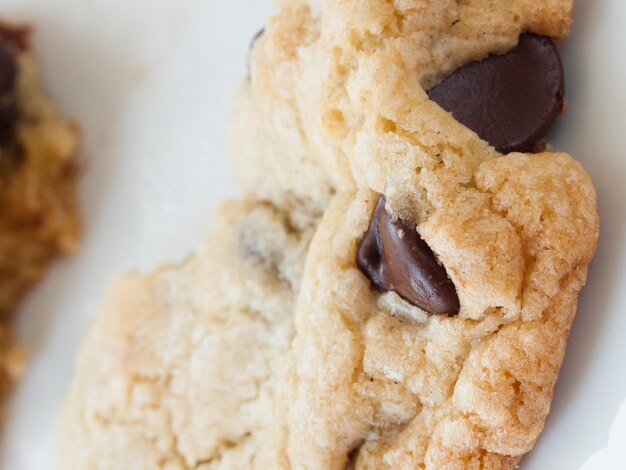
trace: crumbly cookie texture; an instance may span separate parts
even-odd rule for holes
[[[370,190],[337,194],[308,249],[318,219],[294,220],[270,204],[230,203],[219,210],[205,246],[182,265],[165,267],[146,275],[131,275],[118,279],[113,285],[78,354],[77,374],[61,420],[61,469],[106,468],[346,468],[513,468],[541,433],[576,308],[577,295],[585,281],[587,265],[595,250],[598,223],[593,186],[580,164],[564,154],[514,154],[484,162],[475,175],[476,185],[486,201],[480,212],[457,203],[417,227],[453,274],[463,306],[459,318],[405,314],[415,309],[398,298],[389,300],[374,289],[355,265],[356,248],[369,223],[378,194]],[[489,276],[476,273],[478,263],[485,272],[507,269],[516,293],[489,287]],[[504,232],[499,247],[483,247],[482,238],[491,230]],[[473,277],[484,282],[484,298],[475,306]],[[510,251],[518,262],[501,269],[502,253]],[[501,301],[512,295],[509,310]],[[300,282],[305,256],[307,267]]]
[[[164,267],[148,274],[131,274],[117,279],[110,288],[107,298],[84,340],[78,357],[77,372],[61,421],[61,468],[68,469],[279,468],[278,455],[272,451],[275,393],[276,384],[285,367],[287,350],[294,334],[293,311],[305,256],[316,219],[295,221],[269,204],[237,202],[223,205],[215,216],[209,236],[201,250],[181,265]]]
[[[317,233],[308,258],[296,312],[297,335],[292,349],[290,371],[280,399],[287,422],[283,445],[293,468],[489,468],[511,468],[532,448],[544,425],[581,287],[597,244],[599,226],[594,188],[582,166],[563,153],[511,154],[504,156],[428,98],[427,90],[464,63],[510,50],[526,30],[558,40],[566,35],[571,21],[572,1],[382,1],[329,0],[286,4],[254,44],[251,57],[251,75],[237,98],[238,119],[232,125],[252,128],[256,140],[272,147],[267,172],[254,174],[241,168],[253,158],[245,147],[234,162],[248,191],[279,201],[285,191],[307,200],[308,184],[339,191]],[[413,222],[456,286],[461,306],[458,318],[427,315],[392,294],[381,295],[356,266],[356,249],[368,226],[379,195],[386,196],[388,212]],[[302,163],[325,170],[326,177],[297,178]],[[311,193],[312,204],[325,207],[327,200]],[[274,112],[291,126],[281,126],[271,119]],[[258,180],[268,175],[268,187]]]
[[[233,161],[248,196],[271,201],[263,206],[228,206],[219,216],[205,249],[185,264],[117,282],[78,354],[78,372],[63,418],[62,468],[173,468],[396,469],[511,469],[532,448],[544,425],[577,303],[598,238],[596,195],[587,173],[573,158],[563,153],[501,154],[432,101],[425,92],[462,64],[511,49],[526,30],[560,40],[570,27],[572,2],[567,0],[447,1],[334,0],[299,2],[286,0],[252,48],[250,75],[236,97],[232,117]],[[357,250],[382,194],[393,217],[411,221],[453,281],[460,303],[459,316],[431,315],[390,292],[379,292],[357,266]],[[247,230],[248,214],[257,214],[261,230]],[[268,269],[283,258],[290,269]],[[326,212],[321,223],[306,214]],[[267,224],[277,216],[289,223]]]
[[[346,190],[356,187],[370,187],[392,199],[400,192],[418,200],[425,211],[431,203],[419,191],[425,178],[440,178],[440,187],[468,181],[482,161],[497,155],[493,149],[428,98],[425,91],[459,66],[492,53],[504,53],[516,44],[520,33],[530,31],[559,40],[567,33],[571,20],[573,0],[511,0],[496,2],[488,0],[423,0],[401,1],[373,0],[328,0],[305,2],[284,2],[284,7],[268,24],[251,51],[250,76],[243,85],[236,100],[233,124],[233,159],[246,191],[283,203],[285,191],[322,208],[328,203],[328,188]],[[269,151],[254,153],[259,148]]]
[[[42,276],[44,268],[55,256],[73,252],[76,248],[80,227],[74,196],[76,170],[74,160],[78,144],[77,132],[74,126],[60,118],[53,104],[42,88],[33,56],[29,46],[29,33],[27,28],[13,26],[2,23],[0,27],[0,46],[3,55],[2,72],[5,87],[0,98],[0,116],[2,131],[0,146],[0,401],[4,397],[23,368],[23,354],[15,341],[9,322],[16,305],[26,290]],[[13,85],[6,85],[12,81],[12,68],[15,72]]]
[[[354,468],[427,468],[432,469],[513,468],[524,453],[530,451],[544,426],[577,304],[577,296],[586,279],[587,267],[595,251],[598,237],[598,220],[594,188],[587,174],[577,162],[565,154],[513,154],[483,162],[474,176],[476,198],[459,196],[416,227],[450,273],[462,303],[459,317],[404,314],[415,309],[396,297],[395,304],[387,302],[356,266],[356,248],[368,226],[378,195],[370,190],[338,195],[326,214],[310,249],[296,313],[297,334],[292,350],[292,369],[282,398],[288,418],[287,451],[293,468],[343,468],[350,461]]]

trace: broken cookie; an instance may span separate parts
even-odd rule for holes
[[[564,107],[564,77],[557,46],[571,24],[571,0],[462,1],[311,0],[285,2],[251,46],[250,71],[235,99],[232,117],[233,160],[246,196],[269,207],[287,223],[262,231],[267,238],[247,234],[238,218],[225,223],[211,243],[215,253],[194,258],[188,266],[139,278],[137,285],[125,280],[98,316],[79,357],[79,370],[63,419],[63,468],[163,468],[396,469],[511,469],[531,450],[543,429],[582,287],[598,241],[599,223],[594,186],[582,166],[568,154],[548,151],[544,139]],[[289,338],[268,356],[255,338],[228,339],[242,309],[254,320],[266,310],[247,306],[271,301],[281,289],[256,287],[259,274],[291,280],[286,301],[276,303],[284,317],[265,323],[262,336],[274,345],[274,335],[289,323]],[[243,363],[268,372],[251,387],[246,382],[252,373]],[[286,276],[283,259],[300,259],[295,276]],[[231,249],[225,240],[247,240],[243,252]],[[260,408],[257,390],[269,384],[270,392]],[[255,295],[230,295],[253,286]],[[204,341],[219,343],[204,355]],[[113,361],[98,352],[117,351]],[[292,243],[286,233],[307,242]],[[230,302],[248,299],[233,310]]]

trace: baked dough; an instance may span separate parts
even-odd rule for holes
[[[99,312],[82,343],[77,359],[76,377],[66,403],[61,422],[60,469],[100,469],[275,468],[273,450],[276,384],[284,372],[289,346],[294,334],[293,311],[305,256],[317,219],[296,221],[269,204],[249,202],[231,202],[220,207],[214,217],[209,236],[200,250],[180,265],[165,266],[148,274],[129,274],[114,281]]]
[[[463,64],[512,49],[524,31],[561,40],[571,24],[571,0],[330,0],[315,2],[285,1],[252,46],[250,74],[235,97],[232,116],[232,150],[236,169],[249,201],[222,209],[204,249],[184,265],[117,281],[78,353],[78,372],[62,418],[61,468],[396,469],[512,469],[535,444],[547,416],[577,304],[598,239],[599,225],[594,187],[583,167],[569,155],[553,152],[501,154],[428,98],[427,90]],[[431,315],[391,292],[377,290],[357,266],[357,252],[382,194],[389,214],[410,221],[454,282],[461,306],[457,316]],[[254,257],[241,250],[242,233],[252,215],[259,224],[251,252],[273,254]]]
[[[41,278],[48,263],[59,254],[70,254],[77,248],[80,226],[75,199],[75,183],[77,171],[74,159],[78,146],[78,135],[75,126],[60,117],[53,103],[43,90],[29,42],[29,29],[0,22],[0,52],[5,58],[1,66],[3,79],[14,74],[12,86],[0,95],[0,118],[3,137],[0,143],[0,402],[4,398],[22,371],[24,364],[24,353],[17,344],[9,322],[18,302],[29,287]]]

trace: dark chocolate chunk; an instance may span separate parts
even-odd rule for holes
[[[345,465],[344,470],[355,470],[356,466],[356,461],[357,461],[360,450],[363,445],[365,441],[362,441],[360,444],[355,447],[349,452],[347,457],[347,461]]]
[[[369,228],[358,249],[357,262],[360,269],[376,287],[382,291],[393,291],[412,304],[432,314],[454,316],[459,314],[460,304],[456,290],[445,269],[437,260],[433,252],[419,234],[414,225],[402,219],[394,220],[385,208],[385,197],[380,197]]]
[[[543,138],[563,109],[564,83],[564,73],[557,47],[550,38],[529,34],[522,34],[518,46],[504,55],[491,55],[482,60],[470,63],[458,69],[428,92],[430,98],[452,114],[460,122],[472,130],[502,153],[516,151],[531,152],[537,143]]]
[[[4,46],[0,45],[0,97],[13,91],[16,82],[17,72],[17,66],[13,54]]]
[[[17,72],[17,66],[13,55],[10,50],[0,44],[0,147],[4,148],[12,141],[15,125],[18,119],[18,114],[15,102],[14,90],[16,82]]]
[[[13,140],[13,136],[18,118],[18,113],[14,104],[12,102],[0,105],[0,148],[4,148],[9,143]]]
[[[0,105],[0,148],[4,148],[13,140],[15,129],[19,116],[17,109],[13,102],[4,105]]]
[[[10,24],[0,19],[0,42],[22,51],[27,50],[30,46],[31,29],[29,25],[22,24],[18,25],[14,24]]]

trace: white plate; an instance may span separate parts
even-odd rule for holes
[[[211,209],[220,200],[238,193],[227,159],[226,147],[228,100],[245,71],[249,40],[260,29],[271,9],[261,0],[0,0],[1,14],[30,21],[37,27],[36,43],[47,83],[66,114],[80,121],[84,134],[83,158],[87,171],[81,182],[80,196],[87,229],[81,252],[76,258],[57,264],[41,286],[32,293],[21,309],[20,332],[30,354],[30,368],[12,401],[0,453],[0,468],[10,470],[50,469],[54,467],[57,414],[72,375],[74,350],[91,314],[95,311],[107,282],[114,273],[135,268],[147,269],[161,262],[179,259],[199,244],[207,226]],[[583,296],[549,420],[536,450],[522,462],[525,469],[575,469],[591,458],[585,469],[626,469],[626,404],[618,422],[615,417],[626,396],[626,289],[626,158],[624,154],[626,95],[625,27],[626,3],[621,0],[578,1],[574,31],[563,47],[570,107],[553,134],[554,147],[574,154],[590,171],[598,189],[602,219],[602,240]],[[593,455],[607,445],[609,430],[615,420],[612,450]]]

